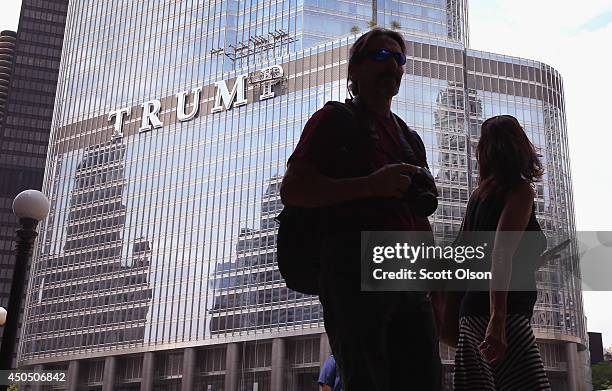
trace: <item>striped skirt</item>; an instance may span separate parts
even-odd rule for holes
[[[523,315],[510,314],[507,318],[506,328],[507,348],[502,361],[496,366],[491,366],[480,354],[478,347],[484,339],[485,334],[488,323],[488,316],[469,316],[460,318],[460,325],[458,345],[455,358],[454,387],[455,391],[530,391],[551,390],[529,319]]]

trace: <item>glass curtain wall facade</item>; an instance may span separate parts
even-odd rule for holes
[[[41,189],[42,185],[59,69],[68,2],[68,0],[22,0],[17,34],[0,37],[0,74],[5,76],[0,78],[0,154],[0,306],[7,307],[15,259],[14,245],[19,224],[12,210],[12,202],[16,195],[27,189]],[[23,308],[25,295],[21,300]]]
[[[0,124],[4,123],[5,112],[7,104],[8,91],[10,83],[10,78],[12,71],[12,67],[14,59],[15,48],[17,33],[9,30],[0,31]]]
[[[0,305],[5,309],[8,305],[11,287],[12,274],[14,265],[14,260],[9,260],[13,246],[12,240],[14,235],[11,231],[9,221],[15,224],[17,219],[12,216],[12,210],[8,207],[3,209],[0,213],[2,220],[7,227],[2,226],[0,234],[0,261]],[[17,34],[12,31],[5,30],[0,33],[0,134],[3,134],[3,125],[7,103],[8,91],[14,58],[15,43]],[[3,200],[2,205],[10,206],[7,201]],[[0,329],[0,342],[4,331]]]
[[[406,33],[449,40],[462,43],[467,47],[469,40],[468,35],[467,0],[430,0],[424,1],[402,0],[361,0],[355,1],[333,0],[303,0],[303,15],[304,25],[303,48],[324,42],[354,32],[365,31],[372,25],[394,29]]]
[[[275,216],[282,207],[278,189],[287,161],[308,118],[328,100],[345,100],[347,59],[354,34],[302,49],[306,26],[297,34],[264,23],[250,22],[250,33],[228,23],[228,15],[257,2],[166,2],[151,10],[143,3],[73,1],[71,5],[43,191],[52,202],[49,217],[41,223],[28,294],[26,326],[18,356],[22,365],[66,369],[84,386],[95,387],[112,378],[116,389],[175,389],[181,386],[201,390],[317,390],[316,376],[329,351],[318,299],[287,290],[275,264]],[[548,234],[574,230],[572,195],[562,81],[555,69],[539,62],[469,50],[463,41],[406,34],[408,58],[402,86],[391,107],[425,140],[429,162],[440,188],[440,206],[431,220],[438,240],[450,240],[459,227],[469,195],[476,181],[474,150],[480,124],[490,116],[507,112],[517,117],[544,158],[548,174],[538,189],[537,211]],[[541,294],[534,320],[547,368],[561,387],[566,384],[585,334],[577,270],[553,265],[539,275]],[[274,39],[252,42],[243,48],[225,46],[225,38],[234,26],[237,36],[276,31]],[[443,348],[449,385],[452,381],[452,350]],[[287,14],[299,17],[306,5],[288,2]]]

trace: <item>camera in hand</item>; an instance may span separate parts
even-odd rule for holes
[[[418,168],[416,172],[411,175],[412,183],[405,194],[404,199],[416,215],[423,217],[427,217],[434,213],[438,205],[438,193],[433,176],[427,169],[422,168]]]

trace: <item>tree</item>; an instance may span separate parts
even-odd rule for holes
[[[360,30],[358,26],[354,25],[353,25],[350,30],[350,31],[352,34],[356,34],[360,32]]]
[[[373,20],[371,20],[368,22],[368,26],[371,28],[373,28],[377,26],[377,22]]]
[[[394,20],[394,21],[391,22],[390,26],[392,30],[397,30],[401,29],[401,25],[399,21]]]
[[[592,376],[593,388],[596,390],[603,390],[607,389],[612,388],[612,362],[602,361],[592,366]]]

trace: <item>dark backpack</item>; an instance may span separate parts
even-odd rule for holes
[[[321,211],[317,208],[305,208],[285,206],[281,212],[275,219],[279,224],[276,242],[276,257],[279,270],[288,288],[301,293],[316,295],[319,291],[320,250],[322,243]]]
[[[288,288],[298,292],[314,295],[319,293],[320,254],[324,237],[327,227],[325,208],[306,208],[290,206],[284,206],[283,210],[275,219],[279,224],[276,242],[276,257],[279,270]],[[362,131],[366,131],[364,123],[355,104],[348,100],[344,103],[331,101],[325,105],[332,105],[346,114],[348,125],[346,129]],[[407,127],[402,120],[396,117],[405,134],[410,134],[411,146],[419,161],[419,165],[425,164],[425,148],[417,134]],[[358,137],[346,137],[347,144],[343,146],[349,150],[353,148],[351,144]]]

